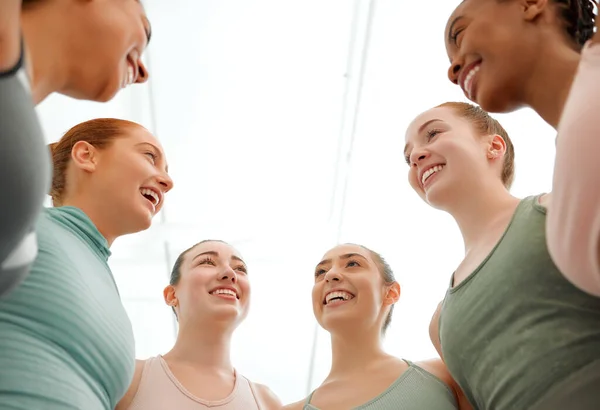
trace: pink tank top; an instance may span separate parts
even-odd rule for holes
[[[207,409],[230,410],[261,410],[257,400],[253,384],[243,376],[235,373],[235,383],[232,392],[225,398],[215,401],[204,400],[193,395],[179,382],[170,370],[164,359],[160,355],[149,359],[145,363],[137,392],[128,410],[196,410]]]

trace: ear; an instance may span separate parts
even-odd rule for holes
[[[399,300],[401,292],[401,288],[398,282],[395,282],[388,286],[384,300],[384,304],[388,305],[392,305],[396,303]]]
[[[544,11],[548,8],[549,4],[548,5],[548,0],[521,0],[521,4],[523,12],[523,16],[526,21],[533,21],[540,17]]]
[[[90,173],[95,171],[98,163],[99,151],[92,145],[85,141],[78,141],[73,147],[71,152],[71,156],[72,160],[76,167],[82,170]]]
[[[164,288],[163,292],[163,296],[166,304],[173,307],[177,306],[178,302],[175,292],[175,287],[171,285],[169,285]]]
[[[488,152],[487,154],[488,158],[492,160],[503,157],[506,151],[506,143],[504,139],[499,135],[491,135],[488,145]]]

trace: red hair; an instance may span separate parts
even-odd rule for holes
[[[513,144],[507,132],[498,121],[493,118],[485,111],[479,107],[467,103],[459,102],[446,102],[437,107],[447,107],[453,109],[456,114],[468,121],[481,136],[490,135],[498,135],[502,137],[506,144],[506,148],[501,177],[503,183],[508,190],[513,183],[515,170],[514,161],[515,156]]]
[[[71,153],[74,146],[77,142],[84,141],[99,149],[103,149],[109,146],[115,138],[123,135],[124,128],[139,127],[139,125],[133,122],[125,120],[109,118],[100,118],[91,120],[78,124],[67,131],[59,141],[50,145],[53,167],[53,172],[51,189],[50,193],[54,206],[61,206],[64,196],[67,183],[66,179],[67,169],[71,159]]]

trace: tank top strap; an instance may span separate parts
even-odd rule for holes
[[[316,390],[313,390],[309,395],[306,400],[305,405],[309,405]]]

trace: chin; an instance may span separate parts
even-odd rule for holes
[[[503,81],[500,80],[492,90],[487,90],[485,86],[478,90],[475,103],[479,105],[483,110],[489,113],[509,113],[517,110],[523,107],[524,103],[514,96],[515,95],[509,91],[513,88],[511,82]]]

